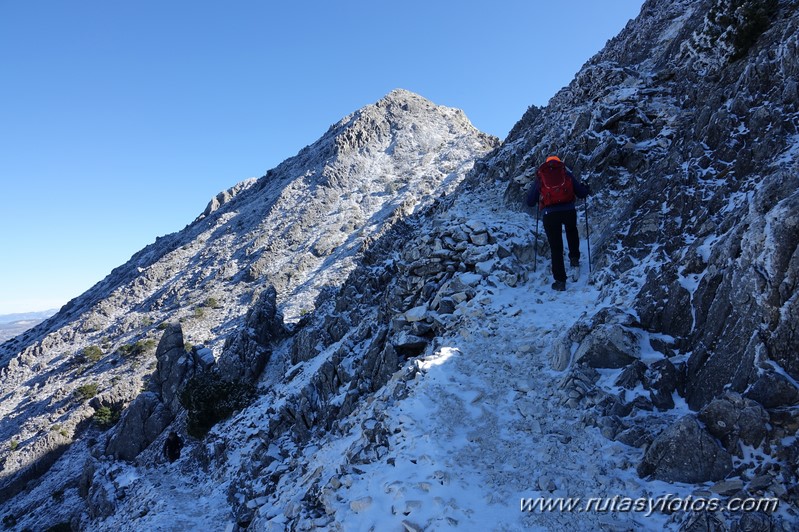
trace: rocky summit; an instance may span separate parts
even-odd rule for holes
[[[461,111],[440,106],[401,89],[335,123],[320,139],[260,178],[242,182],[221,193],[184,230],[158,239],[47,321],[0,345],[0,517],[7,529],[142,530],[358,530],[541,529],[620,530],[793,530],[799,527],[799,357],[799,6],[796,0],[647,0],[635,19],[542,108],[530,107],[503,142],[478,132]],[[558,155],[594,192],[578,205],[584,273],[561,293],[550,290],[549,250],[523,197],[540,163],[552,153]],[[178,461],[166,462],[161,451],[171,430],[186,443]]]

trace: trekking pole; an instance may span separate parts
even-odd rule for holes
[[[588,256],[589,278],[592,272],[591,263],[590,241],[590,237],[588,217],[588,208],[587,195],[584,202],[585,215],[586,233],[587,248]]]
[[[534,246],[535,250],[534,259],[534,267],[533,271],[536,272],[537,270],[537,248],[539,221],[540,208],[537,205],[536,210],[536,221],[535,238],[535,242]]]

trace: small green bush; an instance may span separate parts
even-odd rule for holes
[[[11,451],[15,451],[19,446],[19,444],[20,444],[18,440],[12,440],[9,445],[10,445],[10,449]]]
[[[118,350],[119,354],[126,358],[135,358],[155,348],[157,344],[154,339],[149,338],[137,341],[135,344],[128,344],[121,346]]]
[[[103,358],[104,354],[101,348],[95,345],[87,347],[83,349],[82,353],[85,359],[91,362],[96,362]]]
[[[204,301],[203,306],[214,309],[219,307],[219,303],[217,299],[213,297],[209,297]]]
[[[116,424],[120,417],[120,412],[113,409],[107,406],[102,406],[96,410],[93,416],[94,423],[99,427],[103,429],[107,429]]]
[[[249,405],[255,395],[255,389],[252,385],[241,382],[223,380],[216,372],[207,372],[194,376],[189,380],[179,396],[180,403],[186,408],[188,416],[187,423],[187,433],[196,438],[201,439],[218,422],[226,419],[236,411]]]
[[[81,386],[77,388],[75,393],[79,399],[83,400],[87,400],[92,398],[97,395],[98,389],[98,385],[95,383],[90,383]]]
[[[205,313],[205,311],[203,307],[196,307],[194,311],[194,317],[196,318],[200,318],[204,317]]]

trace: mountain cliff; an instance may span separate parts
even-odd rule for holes
[[[159,239],[46,322],[1,347],[2,514],[8,527],[39,529],[65,522],[78,529],[185,529],[209,526],[232,529],[578,529],[789,530],[799,525],[797,312],[799,189],[799,4],[792,0],[647,0],[639,14],[543,108],[530,107],[502,144],[474,130],[462,113],[400,90],[336,123],[319,141],[259,178],[221,192],[185,230]],[[583,259],[592,268],[562,294],[549,291],[548,250],[522,200],[538,164],[555,152],[595,191],[580,208]],[[765,500],[773,506],[705,512],[700,506],[655,507],[666,496],[681,501]],[[168,430],[177,430],[188,443],[179,462],[164,464],[159,453]],[[643,507],[592,512],[586,499],[645,501]],[[541,498],[584,503],[569,511],[534,511]]]

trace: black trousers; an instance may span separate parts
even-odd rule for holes
[[[565,228],[570,260],[579,260],[580,256],[579,243],[579,235],[577,227],[577,214],[576,209],[571,209],[566,211],[553,212],[543,215],[543,221],[544,229],[550,246],[552,263],[552,270],[553,276],[556,281],[566,281],[566,274],[563,255],[564,249],[562,237],[562,228]]]

